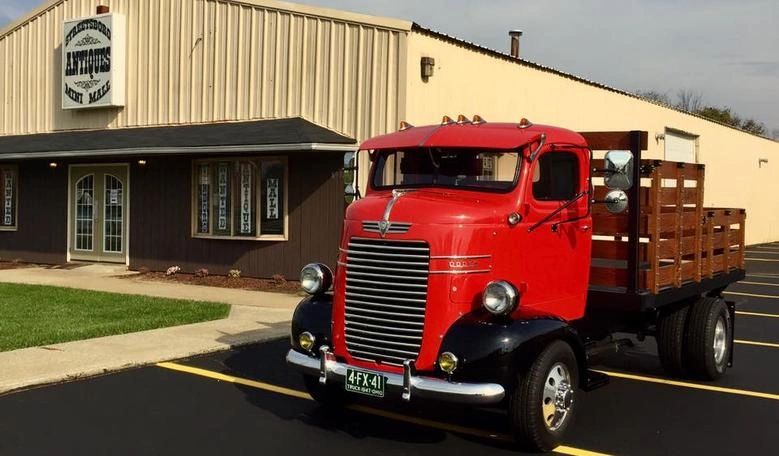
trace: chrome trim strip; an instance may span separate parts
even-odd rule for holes
[[[412,314],[408,314],[393,312],[388,312],[375,310],[356,308],[348,306],[345,306],[346,310],[354,312],[365,312],[370,314],[374,314],[392,316],[400,317],[417,318],[425,315]],[[395,320],[400,322],[404,322],[407,320]]]
[[[388,271],[409,273],[420,274],[420,277],[423,273],[425,276],[430,272],[427,270],[401,269],[393,268],[384,268],[364,265],[348,264],[347,267],[350,268],[364,269],[378,271]]]
[[[428,266],[428,262],[426,261],[410,262],[412,261],[395,261],[387,259],[383,260],[377,260],[361,258],[348,257],[347,260],[364,262],[371,263],[384,264],[388,264],[406,266],[424,266],[426,269]]]
[[[471,405],[487,405],[499,403],[505,397],[505,390],[501,385],[494,383],[457,383],[438,378],[419,376],[408,369],[407,384],[410,396],[435,400]],[[290,350],[285,358],[289,365],[307,375],[320,376],[320,361],[314,357]],[[404,375],[368,369],[359,369],[368,372],[374,373],[386,378],[386,393],[400,397],[403,395]],[[325,364],[325,374],[329,382],[344,383],[349,365],[328,359]],[[386,355],[374,354],[378,356],[405,361],[403,358]]]
[[[407,311],[422,311],[423,313],[418,316],[423,318],[424,314],[424,308],[421,309],[416,307],[398,306],[399,305],[373,303],[364,301],[351,299],[347,298],[345,301],[346,304],[359,304],[389,309],[395,309]]]
[[[355,314],[346,313],[345,315],[351,318],[358,318],[365,319],[371,321],[376,321],[389,323],[396,324],[400,321],[396,320],[393,320],[376,317],[367,316]],[[405,320],[400,322],[408,326],[417,326],[424,327],[424,322],[411,321]],[[347,325],[351,323],[362,324],[362,322],[347,322]],[[412,330],[412,328],[408,328],[407,330]],[[403,328],[405,330],[407,329]]]
[[[389,328],[385,326],[371,324],[369,323],[354,321],[350,321],[345,324],[346,329],[360,329],[358,328],[352,328],[352,326],[366,327],[379,329],[386,330],[395,330],[410,333],[417,333],[419,334],[423,333],[423,329],[405,328]],[[419,335],[415,337],[420,337]]]
[[[380,299],[388,301],[399,301],[404,302],[425,304],[427,299],[400,298],[402,297],[387,297],[379,295],[373,294],[356,293],[351,291],[347,290],[346,294],[353,296],[360,298],[372,298]],[[424,306],[422,306],[420,310],[424,310]]]
[[[366,348],[373,350],[378,350],[385,351],[402,354],[403,355],[408,355],[416,358],[417,353],[413,351],[404,350],[389,348],[382,347],[378,347],[374,345],[367,345],[355,342],[351,342],[350,345],[357,347],[361,347]]]
[[[382,285],[397,286],[409,288],[421,288],[425,290],[427,289],[427,284],[409,284],[393,283],[385,282],[374,280],[368,280],[350,277],[347,277],[347,282],[351,281],[365,284]],[[419,293],[423,292],[421,289]]]
[[[408,347],[418,349],[421,347],[421,343],[412,344],[410,343],[398,342],[385,340],[375,339],[367,337],[355,335],[351,335],[347,334],[346,336],[348,340],[349,338],[379,343],[380,344],[388,344],[393,346]],[[373,345],[373,347],[379,349],[384,349],[380,346]],[[416,353],[412,352],[415,357]]]
[[[377,277],[397,279],[404,280],[423,280],[426,282],[423,284],[417,284],[427,286],[427,276],[402,276],[370,273],[358,271],[349,271],[350,277],[347,277],[347,280],[354,276],[365,277]],[[342,266],[346,266],[346,264],[341,264]]]
[[[421,334],[416,336],[403,335],[399,335],[388,333],[383,333],[355,328],[347,326],[346,328],[347,336],[349,332],[356,332],[362,334],[366,334],[375,336],[397,338],[407,340],[420,341],[420,344],[422,338]],[[421,329],[419,332],[422,333]],[[419,344],[416,345],[419,346]]]
[[[433,260],[452,260],[473,259],[487,259],[492,257],[492,255],[471,255],[469,256],[431,256],[430,259]]]
[[[388,250],[408,251],[429,252],[429,247],[408,247],[385,245],[376,245],[366,244],[354,243],[350,241],[348,245],[350,247],[357,247]],[[381,239],[358,239],[365,241],[378,241]]]
[[[368,291],[377,292],[384,292],[393,294],[414,295],[418,295],[427,296],[427,290],[416,291],[396,290],[388,291],[374,288],[370,288],[351,285],[350,288],[352,290]],[[392,299],[385,296],[380,296],[386,299]]]
[[[467,274],[488,273],[492,271],[490,270],[480,270],[464,271],[452,270],[449,270],[445,271],[430,271],[429,274],[450,274],[454,275]]]

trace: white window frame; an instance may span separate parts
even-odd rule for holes
[[[4,225],[0,224],[0,231],[14,232],[18,231],[19,223],[18,215],[19,213],[19,169],[17,165],[13,164],[0,164],[0,169],[12,169],[14,174],[14,187],[13,191],[14,207],[14,225]],[[0,201],[0,208],[4,203],[4,182],[0,182],[3,197]],[[3,213],[0,216],[1,218],[4,213],[4,206],[2,209]]]
[[[289,173],[288,158],[284,156],[233,156],[229,157],[217,157],[192,160],[191,201],[191,238],[239,241],[265,241],[276,242],[289,240]],[[234,179],[231,178],[230,207],[230,228],[232,235],[213,235],[216,219],[213,209],[213,196],[217,190],[213,182],[214,171],[218,163],[229,162],[233,164],[243,161],[253,161],[258,165],[254,175],[255,181],[253,192],[255,200],[255,236],[243,236],[236,234],[235,212],[237,208],[235,202],[237,196]],[[283,179],[283,217],[284,235],[261,235],[262,219],[262,165],[266,162],[280,162],[284,168]],[[209,209],[209,233],[198,233],[199,217],[198,209],[199,193],[199,168],[200,164],[210,164]]]

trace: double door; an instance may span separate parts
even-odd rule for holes
[[[70,259],[77,260],[124,263],[126,259],[127,239],[127,206],[128,198],[127,189],[128,169],[127,165],[72,165],[70,175]]]

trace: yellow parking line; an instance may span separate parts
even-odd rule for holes
[[[774,318],[779,318],[778,314],[756,313],[754,312],[736,311],[736,315],[753,316],[759,317]]]
[[[512,442],[513,438],[509,435],[495,433],[483,430],[421,418],[408,416],[393,412],[378,409],[358,404],[347,405],[346,408],[353,411],[445,431],[506,442]],[[222,381],[247,386],[304,400],[313,400],[311,396],[305,392],[253,380],[228,375],[208,370],[184,365],[172,362],[157,363],[158,367],[191,374]],[[607,454],[566,446],[559,446],[553,452],[573,456],[607,456]]]
[[[654,377],[650,377],[639,375],[608,371],[598,371],[612,377],[652,383],[716,392],[752,397],[771,400],[775,400],[779,401],[779,394],[775,394],[746,390],[694,383],[666,379]]]
[[[754,285],[766,286],[779,287],[779,284],[770,283],[762,282],[740,281],[742,282],[738,282],[739,284]]]
[[[745,296],[752,297],[764,298],[773,299],[779,299],[779,296],[774,295],[756,294],[748,293],[736,292],[727,291],[722,294],[731,295]]]
[[[774,343],[760,342],[755,341],[739,340],[734,340],[735,344],[739,344],[756,346],[774,348],[779,348],[779,344]]]
[[[770,262],[779,262],[779,259],[770,259],[762,258],[746,257],[745,260],[748,261]]]

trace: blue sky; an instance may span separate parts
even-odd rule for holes
[[[731,106],[738,114],[764,121],[770,130],[779,128],[779,5],[776,0],[689,0],[682,2],[666,0],[490,0],[304,0],[303,3],[412,20],[421,24],[495,49],[504,50],[508,47],[507,30],[517,28],[525,30],[521,52],[525,58],[630,91],[653,89],[674,96],[679,89],[691,89],[701,93],[706,104]],[[22,15],[40,2],[35,0],[0,0],[0,26]]]

